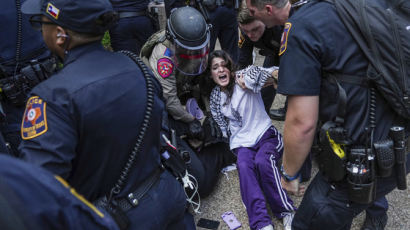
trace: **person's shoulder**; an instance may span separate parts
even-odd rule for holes
[[[336,14],[333,4],[330,3],[326,1],[315,0],[306,4],[299,9],[292,15],[290,16],[289,21],[289,22],[294,23],[302,23],[306,25],[315,25],[319,24],[328,23]]]

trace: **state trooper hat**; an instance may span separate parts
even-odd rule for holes
[[[43,15],[50,19],[53,22],[63,27],[80,33],[101,34],[108,30],[113,23],[114,22],[105,20],[101,16],[109,12],[115,13],[109,0],[27,0],[22,5],[21,9],[24,14],[37,15]]]

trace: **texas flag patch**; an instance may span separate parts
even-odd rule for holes
[[[281,45],[279,51],[279,55],[281,55],[286,51],[287,47],[287,43],[288,35],[292,25],[290,22],[287,22],[284,27],[284,28],[281,39]]]
[[[46,108],[46,102],[45,102],[37,96],[33,96],[28,99],[22,122],[21,131],[21,135],[24,140],[30,139],[38,136],[43,134],[47,131]]]
[[[160,58],[157,62],[157,71],[159,75],[163,78],[167,78],[168,77],[172,74],[174,67],[174,65],[172,61],[168,58]]]
[[[59,9],[52,4],[50,3],[48,3],[46,10],[47,13],[53,17],[53,18],[58,19],[58,18],[60,11]]]

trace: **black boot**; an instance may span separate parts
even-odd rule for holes
[[[285,108],[281,108],[279,109],[273,109],[269,111],[269,115],[271,119],[279,121],[284,121],[285,119],[285,117],[286,113]]]
[[[388,219],[387,213],[380,217],[372,217],[368,215],[366,215],[366,218],[361,230],[384,230],[387,223],[387,219]]]

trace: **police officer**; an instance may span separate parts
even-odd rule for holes
[[[260,49],[259,53],[265,57],[263,65],[265,67],[279,66],[279,52],[280,42],[283,30],[283,26],[279,25],[267,28],[263,22],[250,15],[248,10],[245,5],[238,13],[238,21],[241,32],[238,44],[239,50],[239,63],[240,68],[244,68],[252,64],[252,56],[253,48],[255,47]],[[276,95],[276,89],[273,87],[266,87],[261,90],[262,97],[265,107],[265,109],[273,120],[278,120],[282,121],[285,120],[285,116],[287,104],[287,100],[285,101],[285,105],[283,108],[275,109],[270,109]],[[311,177],[311,173],[312,163],[309,155],[301,170],[301,181],[303,182],[308,181]],[[291,7],[290,14],[291,14],[302,5],[296,4]]]
[[[279,66],[279,56],[278,56],[282,31],[283,31],[283,26],[275,26],[270,28],[266,28],[262,21],[256,19],[250,15],[248,10],[246,7],[242,7],[238,14],[238,20],[240,31],[240,36],[238,44],[239,50],[239,59],[238,63],[240,70],[252,64],[253,57],[252,56],[254,47],[260,49],[259,54],[265,57],[263,67]],[[272,119],[284,121],[285,116],[285,109],[283,108],[273,111],[269,113],[271,107],[275,97],[276,91],[274,87],[266,87],[261,90],[262,99],[264,100],[265,109],[271,116]]]
[[[302,8],[286,22],[288,18],[290,6],[287,0],[265,2],[248,0],[247,5],[251,12],[269,26],[279,23],[286,23],[280,49],[281,61],[278,88],[278,92],[289,96],[289,102],[284,133],[285,147],[282,170],[284,177],[281,184],[291,191],[296,191],[298,186],[298,171],[308,153],[314,138],[317,120],[343,131],[343,141],[349,139],[349,148],[359,152],[368,146],[372,134],[374,142],[387,139],[391,127],[396,124],[400,124],[405,127],[408,133],[408,123],[397,116],[378,92],[366,87],[344,82],[338,82],[339,86],[333,81],[329,80],[330,74],[335,72],[345,75],[353,75],[366,77],[368,62],[337,14],[333,5],[327,2],[313,1]],[[384,178],[377,177],[376,181],[375,196],[370,192],[362,196],[362,201],[352,201],[352,193],[357,191],[348,189],[349,185],[346,178],[342,176],[336,183],[334,179],[337,175],[330,177],[336,171],[336,166],[325,173],[323,167],[310,185],[294,218],[292,228],[297,229],[350,229],[353,218],[363,210],[367,211],[366,220],[363,229],[384,229],[387,222],[387,207],[384,196],[396,187],[395,173],[388,177]],[[374,117],[368,110],[369,105],[376,105]],[[349,160],[360,155],[349,151]],[[298,59],[303,66],[295,68],[294,63]],[[268,12],[265,16],[259,15],[262,8]],[[372,132],[369,126],[370,122],[376,126]],[[338,97],[345,92],[346,96],[345,100]],[[410,163],[409,155],[407,155],[407,171]],[[331,137],[322,138],[320,145]],[[329,130],[326,126],[321,126],[321,130]],[[370,202],[373,198],[377,200],[373,204]],[[372,158],[368,157],[370,166]],[[328,122],[335,121],[336,125]],[[343,101],[347,104],[337,103]],[[370,180],[369,186],[373,185]]]
[[[169,114],[169,127],[176,131],[177,136],[182,137],[186,136],[185,140],[189,140],[193,143],[210,136],[212,132],[217,126],[208,118],[205,123],[205,133],[200,121],[186,110],[183,106],[189,98],[195,98],[198,102],[202,101],[198,75],[205,71],[207,64],[207,58],[209,50],[210,31],[202,15],[193,7],[185,6],[173,10],[167,22],[167,27],[165,31],[161,31],[153,35],[151,39],[142,48],[141,55],[145,61],[150,67],[161,84],[163,89],[163,93],[166,103],[166,107]],[[220,169],[227,164],[234,162],[233,154],[229,151],[229,147],[227,143],[222,143],[216,138],[209,138],[200,151],[193,151],[191,147],[184,141],[180,140],[179,147],[189,152],[190,156],[188,171],[194,175],[198,181],[199,187],[199,192],[202,198],[207,196],[212,190],[217,181]]]
[[[237,15],[237,11],[239,7],[240,0],[204,0],[202,2],[209,14],[209,20],[212,25],[210,45],[210,51],[213,51],[215,48],[217,38],[222,50],[227,51],[235,63],[239,62],[238,61],[238,48],[236,44],[238,44],[238,23],[236,19]]]
[[[147,7],[148,9],[149,0],[110,0],[113,6],[114,10],[118,12],[119,19],[117,24],[109,30],[111,45],[114,51],[125,50],[129,50],[137,54],[139,54],[142,46],[148,39],[152,34],[156,32],[154,21],[150,18]]]
[[[110,215],[103,210],[98,209],[73,189],[65,180],[58,176],[55,176],[46,170],[29,163],[4,155],[0,155],[0,213],[0,223],[2,229],[15,230],[31,229],[35,230],[82,229],[87,230],[96,229],[115,230],[119,229]]]
[[[50,53],[44,43],[40,32],[33,30],[28,21],[28,16],[21,13],[21,4],[26,0],[5,0],[0,2],[0,16],[2,19],[0,26],[1,35],[0,36],[0,83],[1,93],[0,130],[5,140],[8,150],[4,152],[17,156],[17,149],[21,140],[20,135],[20,126],[28,91],[39,82],[48,77],[55,67],[54,63],[54,59],[51,58]]]
[[[266,28],[262,21],[256,19],[248,13],[249,11],[246,6],[241,8],[240,12],[238,14],[238,21],[240,29],[240,36],[238,44],[239,50],[239,58],[238,65],[242,68],[252,64],[252,56],[253,48],[255,47],[260,49],[259,54],[266,57],[263,64],[264,67],[279,66],[279,50],[282,32],[283,32],[283,25],[274,25],[276,26]],[[262,96],[266,110],[272,119],[284,122],[286,113],[287,101],[285,101],[285,105],[283,108],[275,109],[270,109],[276,94],[276,90],[268,86],[261,91]],[[308,2],[305,0],[301,0],[299,1],[293,1],[289,14],[291,15],[299,8]]]
[[[155,81],[141,61],[122,54],[109,52],[102,47],[101,40],[104,34],[117,19],[109,0],[27,0],[21,8],[24,13],[33,15],[30,20],[32,25],[41,28],[46,45],[63,60],[63,69],[53,76],[35,87],[30,94],[22,122],[21,133],[23,140],[19,148],[24,160],[46,168],[66,180],[87,199],[96,203],[111,214],[121,229],[184,229],[185,196],[181,184],[168,172],[163,170],[160,164],[159,145],[160,120],[163,113],[164,105],[160,97],[160,85]]]
[[[238,23],[236,19],[237,11],[239,8],[240,0],[189,0],[189,5],[194,7],[199,10],[204,14],[205,18],[212,26],[211,30],[210,45],[210,52],[212,52],[215,48],[217,38],[220,43],[221,49],[226,50],[231,56],[235,63],[237,63],[239,54],[237,45],[238,39]],[[167,14],[168,18],[171,10],[186,5],[183,0],[165,0],[165,6]]]

